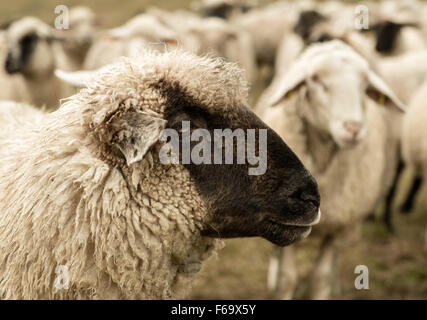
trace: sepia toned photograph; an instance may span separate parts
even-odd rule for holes
[[[122,0],[16,0],[0,2],[0,300],[168,300],[161,308],[168,319],[262,317],[270,307],[280,312],[284,300],[416,300],[427,300],[427,151],[427,0],[369,0],[365,1],[311,0]]]

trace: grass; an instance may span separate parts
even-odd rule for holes
[[[383,225],[377,222],[364,223],[361,239],[343,251],[340,272],[342,295],[338,298],[349,299],[427,299],[427,255],[424,249],[424,233],[427,226],[427,204],[425,200],[426,189],[419,196],[415,211],[406,217],[395,212],[394,217],[396,230],[395,234],[389,234]],[[190,297],[197,299],[265,299],[272,298],[266,287],[267,268],[272,245],[265,240],[254,238],[252,239],[241,239],[227,240],[225,248],[219,252],[218,257],[210,259],[202,271]],[[56,5],[87,5],[100,15],[106,27],[119,25],[148,6],[153,5],[167,9],[189,8],[191,0],[160,0],[156,1],[148,0],[60,0],[13,0],[15,1],[0,1],[0,22],[27,15],[37,16],[48,22],[53,22],[55,18],[54,9]],[[354,285],[354,267],[360,264],[368,265],[370,276],[370,290],[355,290]],[[301,273],[306,274],[315,251],[311,240],[299,245],[304,250],[299,250],[298,260]],[[397,202],[401,202],[410,181],[410,173],[406,172],[400,187]],[[262,92],[259,85],[252,89],[252,100]]]

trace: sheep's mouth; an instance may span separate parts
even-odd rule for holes
[[[310,222],[296,222],[284,221],[275,217],[269,217],[265,220],[265,224],[264,231],[262,236],[271,242],[277,245],[281,246],[285,246],[302,239],[308,237],[312,229],[312,226],[318,223],[320,220],[321,215],[320,210],[317,210],[317,213]]]
[[[310,215],[314,215],[312,220],[308,222],[302,221],[293,221],[295,222],[287,221],[283,220],[276,217],[269,217],[268,219],[270,222],[288,227],[311,227],[319,223],[321,217],[321,213],[320,209],[315,209],[317,210],[310,211]]]
[[[312,228],[311,226],[291,226],[273,221],[274,220],[269,220],[265,231],[262,236],[263,237],[274,244],[280,246],[286,246],[291,244],[297,241],[304,239],[310,235]]]

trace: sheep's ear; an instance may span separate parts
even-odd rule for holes
[[[297,77],[289,76],[285,76],[277,85],[271,96],[269,103],[272,107],[279,105],[282,101],[290,98],[293,94],[299,90],[299,88],[305,84],[305,80],[302,74]]]
[[[127,37],[127,33],[126,33],[124,28],[117,27],[117,28],[107,30],[102,33],[100,37],[104,39],[115,40],[119,40]]]
[[[163,129],[165,128],[167,121],[161,118],[142,112],[138,112],[129,112],[112,121],[109,126],[111,137],[111,143],[119,149],[125,158],[128,166],[143,159],[148,150],[157,142]]]
[[[101,70],[86,71],[82,71],[68,72],[58,69],[56,69],[55,72],[55,76],[66,83],[76,87],[86,87],[88,83],[92,82],[96,77],[97,73]]]
[[[369,84],[366,93],[368,96],[379,104],[392,109],[402,112],[406,112],[406,107],[393,92],[380,77],[370,70],[368,73],[368,80]]]

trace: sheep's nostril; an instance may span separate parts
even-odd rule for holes
[[[7,73],[12,74],[19,72],[19,68],[15,62],[14,64],[14,61],[10,53],[7,56],[5,63],[5,71],[6,69]]]
[[[305,189],[300,189],[294,192],[291,196],[291,197],[299,200],[300,201],[307,202],[311,202],[314,207],[318,208],[320,205],[320,199],[317,193],[314,193],[304,188]]]
[[[320,203],[319,198],[318,196],[311,193],[305,192],[300,194],[300,199],[307,202],[311,202],[315,207],[319,207]]]
[[[350,133],[354,136],[358,136],[357,135],[360,131],[362,127],[362,126],[361,122],[355,121],[344,121],[343,124],[344,129]]]

